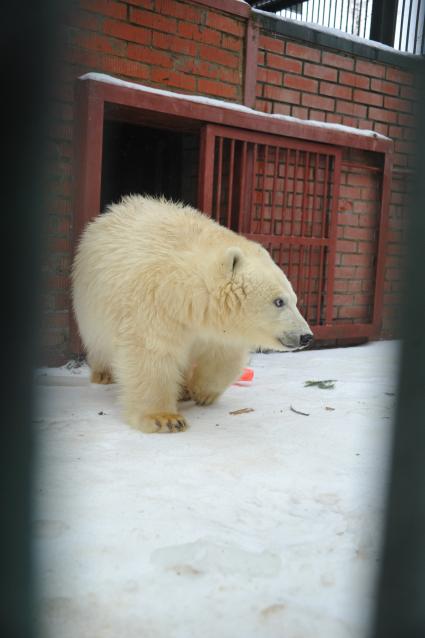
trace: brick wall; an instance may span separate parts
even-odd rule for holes
[[[63,46],[51,92],[51,127],[49,149],[51,184],[46,205],[48,242],[44,264],[45,308],[43,343],[45,364],[59,364],[67,360],[69,331],[71,239],[73,210],[72,197],[73,110],[74,84],[76,77],[89,71],[101,72],[148,85],[179,92],[192,93],[243,103],[245,91],[245,53],[249,8],[236,0],[90,0],[74,0],[64,17],[61,38]],[[256,80],[256,108],[271,113],[279,113],[373,129],[395,139],[395,177],[391,203],[390,240],[386,267],[384,336],[391,335],[398,307],[407,179],[407,171],[411,165],[409,144],[414,134],[414,91],[412,74],[396,65],[371,61],[359,55],[341,54],[335,48],[307,44],[300,39],[283,35],[264,23],[257,13],[252,24],[261,25],[257,68],[249,68],[249,77]],[[361,211],[356,210],[355,198],[344,196],[342,202],[344,219],[351,215],[349,227],[339,236],[340,247],[350,251],[340,264],[353,283],[347,284],[338,277],[342,318],[344,305],[367,305],[369,292],[353,281],[365,266],[361,261],[371,241],[367,228],[357,224]],[[350,182],[359,178],[354,175],[345,175],[343,188],[369,188],[370,186]]]

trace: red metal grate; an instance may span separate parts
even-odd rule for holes
[[[350,150],[342,147],[216,125],[206,125],[201,133],[199,207],[222,224],[263,245],[286,273],[298,296],[299,308],[319,338],[373,336],[379,329],[381,308],[382,264],[386,216],[385,212],[389,170],[388,159],[383,168],[380,157],[377,165],[360,164],[350,157]],[[365,241],[360,245],[365,254],[344,254],[344,247],[350,244],[345,238],[349,235],[339,217],[339,206],[346,206],[346,197],[352,188],[351,181],[361,183],[359,208],[369,206],[368,220],[375,218],[375,226],[362,230]],[[342,296],[341,287],[347,283],[341,280],[347,262],[354,262],[353,273],[363,269],[362,294],[347,294],[358,286],[346,286],[348,293]],[[374,214],[369,212],[374,205]]]
[[[337,220],[337,208],[341,169],[341,152],[339,148],[285,138],[241,131],[215,126],[206,126],[204,133],[204,149],[211,148],[213,156],[213,170],[201,178],[200,207],[222,224],[262,244],[270,253],[277,264],[285,270],[298,295],[300,309],[311,325],[319,325],[332,322],[333,302],[333,281]]]

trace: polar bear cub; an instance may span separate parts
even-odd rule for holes
[[[110,382],[113,377],[119,384],[127,423],[145,432],[174,432],[186,429],[186,420],[178,411],[178,399],[191,398],[200,405],[208,405],[215,401],[240,374],[247,361],[249,351],[258,348],[286,351],[304,347],[312,341],[312,332],[296,307],[297,298],[288,280],[263,247],[223,227],[190,206],[150,197],[132,195],[126,197],[90,222],[83,233],[73,264],[73,301],[75,313],[94,382]]]

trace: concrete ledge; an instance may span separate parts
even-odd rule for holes
[[[306,24],[284,19],[280,17],[253,9],[252,15],[257,24],[263,29],[294,39],[300,40],[313,45],[330,48],[340,52],[366,58],[372,61],[395,66],[414,71],[424,67],[424,56],[400,52],[371,41],[360,41],[328,32],[317,27],[313,28]]]

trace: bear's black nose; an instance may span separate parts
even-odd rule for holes
[[[302,346],[306,346],[311,344],[313,340],[313,335],[311,334],[305,334],[300,336],[300,345]]]

